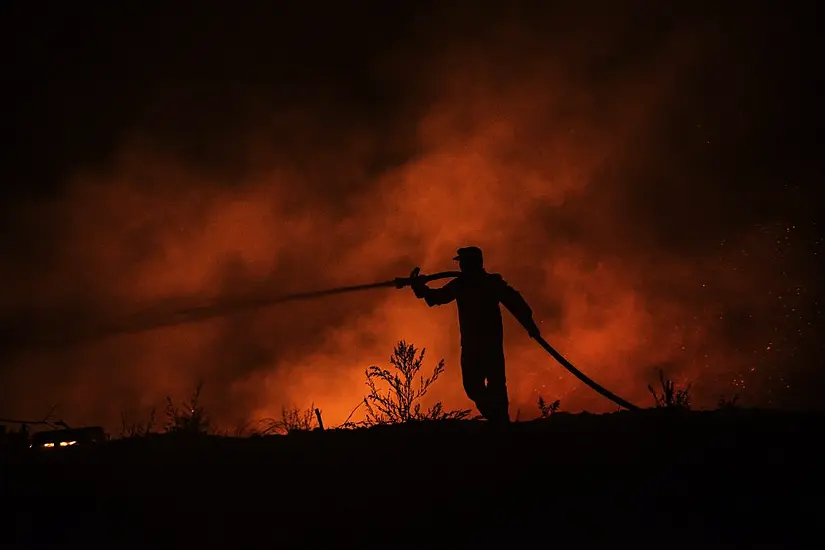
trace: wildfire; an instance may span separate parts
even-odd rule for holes
[[[447,42],[438,58],[403,67],[427,67],[411,74],[388,71],[404,84],[393,124],[340,112],[333,122],[325,106],[265,106],[250,119],[248,133],[219,137],[243,152],[225,169],[215,168],[211,159],[154,146],[150,128],[133,133],[141,138],[123,142],[115,159],[67,176],[64,190],[44,203],[18,213],[20,235],[41,232],[47,259],[2,271],[3,312],[42,309],[54,327],[71,327],[98,314],[121,315],[182,297],[231,297],[249,288],[280,294],[392,279],[419,265],[427,272],[450,270],[455,249],[470,243],[484,248],[488,269],[502,274],[531,304],[547,340],[586,374],[633,402],[648,402],[646,386],[661,365],[713,400],[721,387],[754,361],[739,351],[753,342],[728,336],[731,311],[766,304],[761,285],[770,263],[737,251],[758,249],[749,232],[702,226],[720,246],[703,250],[668,237],[689,218],[685,196],[692,196],[706,176],[686,174],[694,167],[663,146],[659,128],[676,100],[684,62],[703,52],[669,37],[625,72],[614,71],[595,84],[587,67],[603,65],[603,52],[620,45],[624,33],[603,31],[596,52],[589,37],[559,34],[550,46],[526,31],[478,50],[461,42]],[[459,343],[454,305],[429,309],[405,290],[388,289],[279,306],[92,344],[63,353],[19,356],[0,376],[5,406],[21,414],[38,412],[58,401],[65,416],[113,426],[124,411],[143,411],[186,396],[202,379],[206,410],[227,427],[244,419],[276,416],[283,406],[318,403],[329,426],[342,422],[365,396],[365,368],[385,364],[397,340],[404,339],[427,351],[427,361],[446,360],[446,371],[429,395],[451,409],[468,407],[459,378]],[[614,410],[614,406],[565,373],[505,314],[508,382],[513,410],[535,411],[535,387],[565,410]],[[654,188],[660,156],[686,173]],[[295,140],[273,143],[272,125],[286,127]],[[667,194],[671,186],[691,192]]]

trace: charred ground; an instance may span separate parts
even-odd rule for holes
[[[375,543],[385,547],[420,547],[438,543],[549,543],[565,540],[584,542],[595,535],[634,545],[678,546],[695,542],[715,548],[774,540],[786,548],[801,543],[813,523],[823,454],[818,439],[824,414],[734,408],[702,412],[666,408],[598,415],[555,413],[544,419],[514,423],[508,430],[494,430],[480,421],[432,421],[359,429],[298,432],[284,436],[229,437],[171,434],[128,438],[51,453],[24,452],[5,454],[1,470],[8,536],[19,542],[50,544],[63,540],[136,537],[197,543],[291,545]]]

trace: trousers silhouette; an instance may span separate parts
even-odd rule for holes
[[[505,359],[503,346],[492,346],[488,349],[462,347],[461,356],[461,369],[463,386],[466,394],[475,404],[481,415],[491,421],[498,422],[509,422],[509,403],[506,379]]]

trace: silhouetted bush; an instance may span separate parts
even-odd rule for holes
[[[197,386],[192,396],[189,401],[183,403],[179,406],[174,403],[171,397],[167,397],[166,413],[167,421],[164,429],[166,433],[184,434],[193,435],[202,435],[212,432],[212,427],[211,422],[206,415],[203,407],[200,403],[200,397],[203,385],[201,381]]]
[[[543,397],[539,395],[537,400],[537,404],[540,411],[541,418],[547,418],[558,411],[560,407],[560,400],[556,400],[551,403],[546,402]]]
[[[690,392],[690,384],[683,388],[677,388],[672,380],[665,379],[663,370],[659,369],[659,376],[661,391],[657,392],[651,384],[647,386],[654,399],[656,408],[669,408],[689,410],[691,405]]]
[[[262,426],[258,434],[263,435],[280,434],[285,435],[297,432],[304,432],[311,431],[319,426],[315,412],[314,402],[308,409],[302,410],[294,406],[290,408],[282,407],[281,415],[281,419],[265,419],[261,422]]]
[[[422,410],[419,400],[425,395],[431,386],[444,371],[444,359],[440,360],[429,377],[420,374],[426,349],[419,350],[413,345],[402,340],[397,343],[389,360],[395,372],[375,366],[369,367],[366,371],[366,383],[370,391],[364,400],[367,411],[363,425],[394,424],[418,420],[432,420],[463,419],[469,416],[470,410],[445,411],[442,402],[438,402],[426,411]],[[379,389],[379,385],[385,386],[384,390]]]

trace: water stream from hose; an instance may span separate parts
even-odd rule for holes
[[[131,315],[114,321],[86,326],[63,326],[59,329],[36,335],[26,343],[17,338],[17,348],[44,350],[62,349],[93,342],[120,335],[140,333],[167,327],[196,323],[209,319],[245,311],[270,307],[285,303],[384,288],[402,288],[410,285],[410,278],[397,278],[393,280],[276,296],[262,294],[251,296],[220,299],[204,305],[176,308],[165,311],[155,310]],[[604,388],[578,370],[540,336],[537,341],[544,350],[568,371],[595,391],[622,407],[635,411],[638,407]],[[460,272],[442,272],[428,275],[420,275],[421,279],[426,282],[459,276]]]

